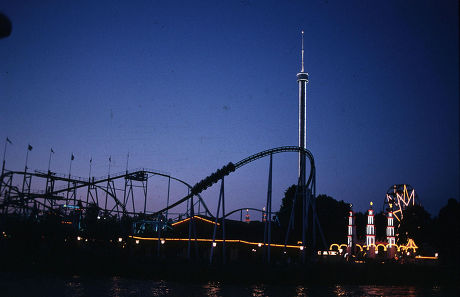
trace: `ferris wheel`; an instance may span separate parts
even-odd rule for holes
[[[403,218],[404,212],[408,206],[419,205],[418,197],[414,189],[410,185],[406,184],[395,184],[388,189],[386,195],[384,202],[384,210],[393,212],[394,217],[400,222]]]

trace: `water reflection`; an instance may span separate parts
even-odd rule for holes
[[[307,295],[307,288],[303,287],[305,286],[300,285],[296,287],[296,297],[306,297]]]
[[[203,287],[205,290],[205,296],[210,297],[218,297],[222,296],[221,293],[221,286],[219,282],[208,281],[210,282],[206,283]]]
[[[252,296],[255,297],[259,297],[266,296],[265,293],[265,286],[262,284],[258,285],[254,285],[252,288]]]
[[[113,277],[112,278],[112,283],[111,292],[111,296],[116,297],[120,297],[122,293],[122,289],[119,284],[119,283],[120,278],[116,276]]]
[[[44,296],[57,297],[63,296],[76,297],[87,296],[110,297],[135,296],[175,296],[200,297],[253,296],[288,297],[343,296],[404,296],[408,297],[419,296],[459,296],[459,285],[447,286],[420,285],[412,286],[398,286],[380,285],[376,286],[364,285],[342,285],[326,286],[318,284],[302,285],[264,283],[250,284],[244,284],[221,282],[174,282],[161,280],[157,281],[119,277],[77,276],[62,276],[43,274],[0,272],[0,296],[13,296],[17,297]]]
[[[416,287],[410,286],[361,286],[359,287],[362,291],[364,296],[402,296],[413,297],[422,295],[420,291]]]
[[[336,295],[337,296],[346,296],[347,292],[346,291],[342,286],[338,285],[336,285],[334,291],[334,292]]]
[[[167,282],[166,282],[163,280],[154,283],[154,287],[151,289],[151,293],[156,297],[159,296],[169,296],[171,293],[171,291],[169,287],[168,286]]]
[[[79,279],[81,278],[75,274],[70,281],[66,281],[65,284],[65,290],[67,295],[78,297],[83,296],[85,296],[84,292],[83,287]]]

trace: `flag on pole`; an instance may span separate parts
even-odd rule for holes
[[[7,137],[6,140],[8,143],[12,144],[11,140]]]
[[[30,152],[33,148],[29,143],[28,148],[28,149]]]
[[[53,149],[51,147],[51,153],[55,154],[53,153],[55,153]]]
[[[71,156],[71,160],[74,160],[75,158],[72,152]]]

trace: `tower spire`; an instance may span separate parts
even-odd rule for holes
[[[303,30],[301,31],[302,37],[302,41],[301,58],[301,71],[303,74],[304,70],[304,32]]]

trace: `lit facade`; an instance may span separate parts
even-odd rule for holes
[[[390,259],[394,258],[396,251],[395,231],[394,222],[394,216],[392,211],[389,211],[387,215],[387,226],[386,231],[388,247],[387,250],[387,255]]]
[[[366,244],[368,252],[368,257],[375,257],[375,232],[374,217],[374,213],[372,207],[372,203],[371,201],[371,206],[369,210],[368,211],[367,221],[366,230]]]
[[[353,252],[353,245],[355,244],[354,239],[356,235],[355,219],[353,211],[350,209],[348,218],[347,235],[347,251],[348,255],[351,255]]]

